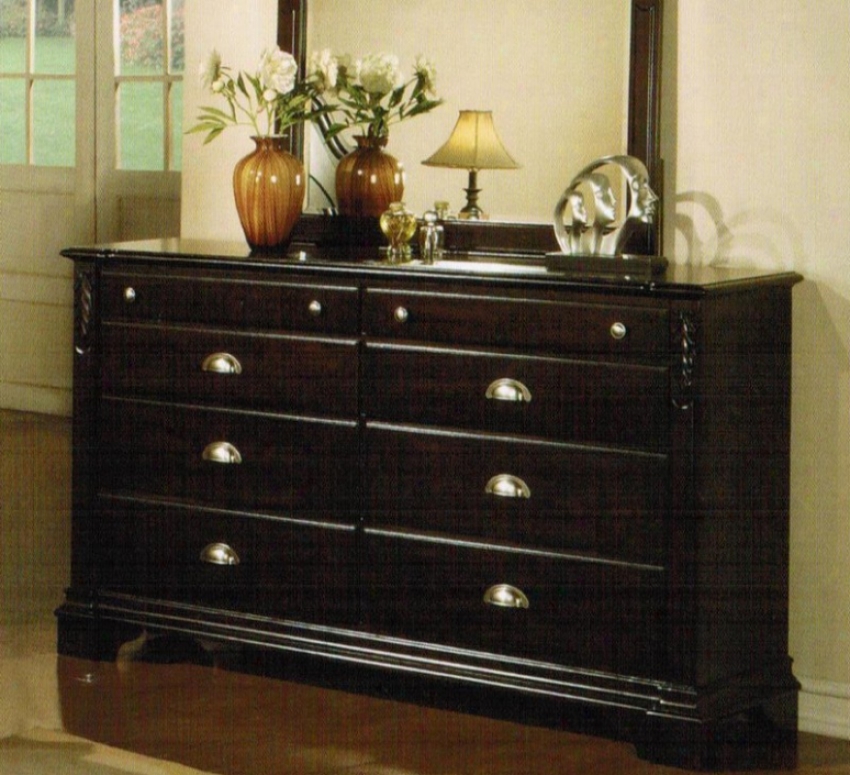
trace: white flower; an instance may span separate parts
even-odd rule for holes
[[[295,86],[297,70],[297,64],[293,56],[279,48],[263,52],[258,68],[257,75],[264,92],[272,91],[279,95],[289,93]],[[269,103],[273,100],[266,98]]]
[[[202,88],[217,91],[215,87],[220,82],[221,68],[221,57],[218,50],[212,49],[199,67],[199,76]]]
[[[397,57],[391,54],[370,54],[361,61],[359,71],[360,83],[366,91],[373,94],[384,95],[403,85],[403,78]]]
[[[436,95],[436,70],[434,64],[429,60],[420,54],[415,60],[414,71],[416,76],[422,79],[424,91],[432,95]]]
[[[309,67],[311,77],[317,77],[319,91],[334,90],[337,84],[340,63],[336,57],[334,57],[330,50],[326,48],[315,52],[311,55]]]

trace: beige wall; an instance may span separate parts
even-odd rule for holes
[[[184,87],[184,126],[188,129],[196,120],[199,105],[217,105],[208,93],[202,92],[197,75],[199,65],[210,50],[218,50],[225,64],[236,70],[254,69],[265,46],[274,46],[276,40],[277,0],[185,0],[186,30],[186,75]],[[216,239],[244,240],[233,202],[232,173],[235,163],[252,148],[247,128],[241,127],[227,131],[212,144],[203,146],[203,135],[194,134],[184,137],[183,170],[183,193],[181,207],[181,232],[184,237]]]
[[[804,716],[825,716],[824,706],[833,704],[832,731],[850,737],[850,393],[850,274],[848,270],[847,228],[850,223],[850,2],[843,0],[668,0],[671,12],[669,32],[677,32],[675,53],[668,50],[664,96],[668,169],[666,207],[667,249],[678,261],[717,262],[796,270],[807,278],[795,291],[792,430],[791,607],[790,650],[804,687],[825,698],[817,710],[806,696],[800,706]]]
[[[850,223],[850,35],[850,0],[666,0],[666,21],[663,130],[667,170],[665,205],[666,252],[674,261],[763,266],[800,271],[807,281],[795,290],[792,454],[791,651],[805,690],[801,703],[802,727],[850,737],[850,509],[850,275],[846,234]],[[183,202],[184,234],[242,239],[230,200],[229,175],[244,144],[227,139],[201,150],[195,137],[187,139]],[[251,1],[188,0],[190,64],[198,52],[217,45],[229,61],[252,65],[260,38],[273,40],[273,28],[258,26],[274,9],[274,0],[263,0],[262,12]],[[239,36],[233,34],[232,13],[243,13]],[[198,96],[187,83],[188,117]]]

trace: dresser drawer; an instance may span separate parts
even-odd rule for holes
[[[337,525],[295,524],[291,522],[104,497],[99,514],[98,569],[102,588],[114,592],[250,613],[333,623],[348,622],[355,620],[354,528]]]
[[[397,344],[369,343],[364,354],[364,407],[367,417],[382,420],[477,429],[490,432],[513,433],[564,440],[623,445],[657,450],[667,447],[669,368],[627,362],[583,361],[419,347],[407,347]]]
[[[358,440],[355,424],[293,419],[256,413],[188,408],[157,403],[107,399],[102,402],[100,424],[100,491],[157,496],[214,507],[269,511],[285,515],[293,514],[316,519],[354,519],[357,505]]]
[[[365,481],[366,525],[550,550],[582,553],[617,560],[664,564],[666,556],[665,530],[667,458],[661,455],[621,452],[454,433],[423,432],[371,425],[365,433]]]
[[[357,418],[357,341],[274,334],[249,334],[217,330],[155,325],[110,324],[103,325],[103,390],[105,394],[146,397],[243,407]]]
[[[443,543],[419,541],[368,531],[364,540],[367,601],[364,615],[372,629],[390,636],[481,650],[521,659],[528,658],[556,662],[561,665],[635,676],[658,675],[664,629],[662,619],[665,574],[657,570],[479,549]],[[520,601],[528,607],[516,607]]]
[[[363,328],[368,337],[386,338],[537,351],[557,354],[582,353],[647,358],[661,355],[668,351],[669,332],[667,307],[646,307],[543,300],[416,292],[397,290],[368,289],[364,299]]]
[[[102,319],[108,321],[150,321],[230,326],[246,329],[283,330],[354,335],[359,331],[358,292],[355,286],[305,285],[218,278],[207,278],[188,275],[105,270],[102,277],[101,297]]]

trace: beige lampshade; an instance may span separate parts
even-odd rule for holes
[[[448,140],[431,156],[421,163],[428,166],[456,168],[471,170],[496,169],[516,169],[520,167],[505,148],[495,129],[491,111],[483,111],[461,110],[455,126]]]

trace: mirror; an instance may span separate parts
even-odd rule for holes
[[[420,163],[446,140],[461,108],[491,109],[503,142],[523,166],[519,171],[483,171],[479,176],[482,203],[494,223],[551,224],[552,207],[576,171],[593,159],[612,153],[630,153],[645,161],[659,193],[657,118],[660,53],[661,0],[532,0],[522,4],[511,0],[474,0],[460,4],[439,0],[407,0],[403,3],[388,3],[384,0],[308,0],[279,1],[279,39],[282,47],[294,52],[303,63],[313,48],[330,48],[335,52],[357,55],[386,50],[398,55],[404,68],[411,68],[416,55],[423,54],[436,64],[438,93],[447,102],[433,112],[392,127],[388,150],[404,162],[407,173],[405,200],[413,210],[420,213],[437,199],[448,200],[455,211],[463,205],[466,175],[463,171],[424,167]],[[299,144],[310,172],[333,191],[333,158],[311,129]],[[655,252],[658,234],[643,235],[640,252]],[[307,209],[318,209],[328,204],[319,191],[312,191]]]

